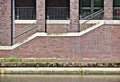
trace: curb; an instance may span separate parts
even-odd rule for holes
[[[72,68],[68,67],[70,68],[63,67],[59,68],[61,67],[57,68],[59,67],[47,67],[49,68],[45,67],[46,68],[42,67],[24,67],[26,68],[20,67],[22,68],[0,68],[0,74],[67,74],[65,75],[69,74],[73,75],[71,74],[87,75],[120,75],[120,68]]]

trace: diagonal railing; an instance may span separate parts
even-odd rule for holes
[[[81,18],[81,20],[80,21],[83,21],[80,23],[80,31],[86,30],[84,30],[91,27],[91,25],[88,24],[88,23],[90,20],[99,20],[99,19],[103,19],[104,10],[103,9],[101,9],[83,18]],[[93,25],[92,26],[93,26]]]
[[[22,26],[18,27],[21,29],[17,29],[16,27],[14,38],[14,43],[20,42],[24,40],[28,37],[32,35],[37,32],[38,28],[37,30],[38,23],[37,22],[33,22],[35,23],[24,25],[26,26]]]
[[[15,38],[16,38],[30,31],[35,30],[37,31],[37,24],[35,23],[31,23],[33,24],[27,24],[27,25],[23,27],[24,26],[19,27],[22,29],[17,30],[15,33]]]

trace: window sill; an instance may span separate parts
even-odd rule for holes
[[[36,20],[15,20],[15,24],[31,24],[36,23]]]
[[[46,23],[49,24],[70,24],[70,20],[46,20]]]

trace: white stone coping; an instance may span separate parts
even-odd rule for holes
[[[85,20],[79,20],[79,23],[84,23],[86,21],[88,21],[85,23],[89,24],[94,24],[98,23],[102,21],[103,23],[103,20],[88,20],[90,21]]]
[[[10,73],[8,74],[21,73],[19,74],[23,73],[21,74],[28,73],[47,73],[45,72],[53,74],[51,73],[60,73],[60,72],[68,74],[66,73],[79,73],[84,74],[85,72],[96,73],[100,74],[111,73],[111,72],[117,74],[115,73],[119,74],[120,72],[120,68],[93,68],[95,67],[88,68],[84,68],[80,67],[82,68],[78,67],[76,68],[70,67],[72,68],[68,67],[26,67],[28,68],[24,67],[17,68],[13,67],[15,68],[11,67],[13,68],[0,68],[0,73],[3,74]]]
[[[70,24],[70,20],[46,20],[46,23],[49,24]]]
[[[86,23],[90,24],[94,24],[102,22],[105,24],[116,24],[116,25],[120,24],[120,20],[90,20],[87,22]],[[80,23],[82,23],[88,20],[80,20]]]
[[[90,20],[87,22],[85,23],[92,24],[99,23],[100,22],[104,22],[106,24],[120,24],[120,20]],[[46,20],[46,24],[70,24],[70,20]],[[31,24],[36,23],[36,20],[15,20],[15,24]],[[79,20],[79,23],[82,23],[87,20]]]
[[[15,24],[31,24],[36,23],[36,20],[15,20]]]
[[[116,25],[120,25],[120,20],[104,20],[104,24],[111,24]]]
[[[70,24],[70,20],[46,20],[46,23],[49,24]],[[31,24],[36,23],[36,20],[15,20],[15,24]]]

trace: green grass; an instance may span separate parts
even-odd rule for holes
[[[28,59],[16,58],[2,58],[4,59],[0,59],[0,62],[56,62],[58,60],[54,59]]]

